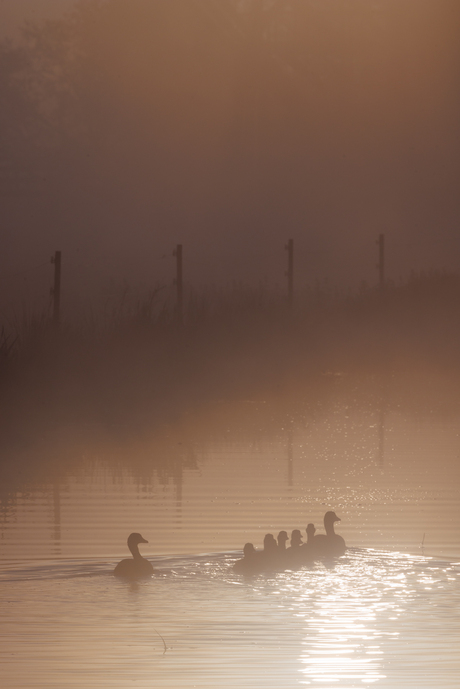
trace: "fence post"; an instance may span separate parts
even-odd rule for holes
[[[288,252],[288,269],[285,274],[288,279],[288,304],[291,308],[293,301],[293,239],[289,239],[287,245],[286,243],[285,248]]]
[[[177,292],[177,320],[179,325],[182,325],[183,319],[183,284],[182,261],[182,244],[177,244],[173,254],[176,258],[176,277],[175,281]]]
[[[53,322],[55,326],[59,326],[60,322],[60,307],[61,285],[61,251],[55,251],[55,255],[51,257],[51,263],[54,264],[54,284],[51,290],[51,292],[53,299]]]
[[[384,234],[379,234],[379,238],[376,243],[378,244],[379,248],[379,261],[377,265],[379,272],[379,286],[381,290],[383,290],[385,281],[384,274]]]

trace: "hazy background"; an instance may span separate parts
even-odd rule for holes
[[[75,2],[71,0],[1,0],[0,13],[3,41],[0,72],[2,97],[0,165],[2,248],[0,255],[1,313],[11,312],[11,303],[47,305],[52,272],[48,259],[57,248],[63,251],[63,305],[69,316],[78,298],[96,300],[113,285],[126,281],[149,291],[155,284],[170,285],[174,276],[174,244],[184,244],[184,279],[192,285],[239,281],[285,287],[286,253],[283,246],[289,237],[295,240],[295,285],[300,289],[318,279],[345,288],[377,283],[377,236],[386,235],[388,278],[405,280],[412,270],[457,269],[459,256],[460,164],[460,4],[455,0],[245,0],[118,0]],[[24,19],[34,20],[36,28],[21,36],[19,29]]]

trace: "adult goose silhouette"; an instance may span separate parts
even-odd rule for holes
[[[140,554],[138,547],[140,543],[149,543],[138,533],[131,533],[127,540],[128,547],[133,557],[124,559],[117,564],[114,571],[114,575],[117,576],[132,579],[137,579],[150,576],[155,571],[151,563]]]
[[[315,556],[324,557],[338,557],[344,554],[346,549],[345,541],[341,536],[335,533],[334,527],[334,523],[341,521],[333,511],[327,511],[324,517],[324,525],[326,534],[321,534],[315,535],[313,539],[314,551]]]

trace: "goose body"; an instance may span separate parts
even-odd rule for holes
[[[141,556],[138,546],[141,543],[149,543],[138,533],[131,533],[127,541],[128,547],[133,557],[124,559],[117,564],[114,571],[114,575],[130,579],[137,579],[149,576],[154,573],[154,569],[151,563],[146,559]]]
[[[324,517],[324,525],[326,534],[315,535],[313,539],[314,549],[315,556],[322,557],[339,557],[345,553],[346,547],[344,539],[334,531],[334,522],[341,521],[333,511],[328,511]]]

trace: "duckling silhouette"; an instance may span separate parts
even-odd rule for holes
[[[260,567],[257,556],[258,554],[252,543],[245,543],[243,550],[243,557],[235,562],[232,568],[237,572],[245,574],[251,574],[255,573],[260,570]]]
[[[286,543],[289,539],[287,532],[283,530],[284,531],[280,531],[277,537],[277,545],[279,554],[283,555],[286,551]]]
[[[291,537],[290,542],[291,544],[289,550],[299,548],[302,544],[302,537],[301,533],[299,529],[294,529],[291,533]]]
[[[263,543],[263,551],[258,551],[257,555],[259,559],[259,564],[261,571],[271,571],[277,567],[279,554],[277,541],[271,533],[265,535]]]
[[[313,523],[309,523],[306,528],[307,540],[301,547],[302,554],[302,558],[306,560],[313,560],[315,556],[315,545],[314,540],[316,529]]]
[[[278,550],[278,545],[276,540],[273,535],[269,533],[265,535],[263,543],[263,552],[265,556],[270,557],[276,557]]]
[[[306,528],[307,539],[307,543],[304,545],[310,544],[308,543],[312,544],[315,535],[316,529],[313,523],[309,523]]]
[[[334,531],[334,522],[341,521],[333,511],[327,511],[324,517],[324,525],[326,534],[315,535],[313,540],[315,555],[323,557],[339,557],[345,553],[346,547],[344,539]]]
[[[278,546],[276,540],[273,535],[273,534],[270,533],[265,535],[263,543],[264,547],[263,553],[268,554],[275,553],[277,552],[277,548]]]
[[[138,545],[141,543],[149,543],[138,533],[131,533],[127,540],[128,547],[133,557],[131,558],[124,559],[117,564],[114,571],[114,575],[117,576],[132,579],[147,577],[154,573],[155,571],[151,563],[140,555]]]
[[[301,533],[299,529],[295,529],[291,532],[290,547],[286,551],[286,559],[289,567],[294,567],[301,564],[303,558],[302,537]]]

